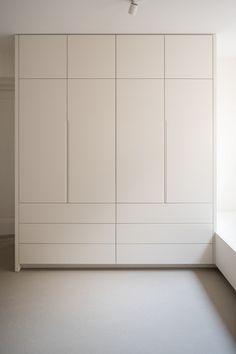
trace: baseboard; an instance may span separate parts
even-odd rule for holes
[[[14,233],[14,218],[0,218],[0,237],[2,236],[9,235],[13,235]]]

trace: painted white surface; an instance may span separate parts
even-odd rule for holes
[[[166,80],[165,102],[166,102],[165,116],[167,125],[167,202],[212,202],[212,187],[213,183],[212,158],[213,134],[212,127],[213,123],[212,108],[212,80],[188,80]]]
[[[20,202],[66,202],[66,81],[62,79],[46,79],[42,80],[28,79],[21,79],[19,85],[19,123],[19,164]]]
[[[25,36],[20,36],[19,43],[19,78],[65,78],[67,70],[67,40],[65,35],[52,36],[30,35]]]
[[[115,78],[115,35],[96,36],[98,35],[73,35],[68,37],[68,74],[69,78]]]
[[[69,202],[115,202],[115,80],[103,79],[71,79],[68,83],[68,122],[69,126],[68,133],[68,174]]]
[[[14,94],[11,87],[10,91],[8,88],[8,81],[0,79],[0,235],[13,234],[14,232],[14,118]]]
[[[117,198],[118,202],[164,202],[164,84],[163,80],[147,79],[118,79],[117,84]]]
[[[92,0],[88,1],[80,0],[41,0],[40,2],[29,0],[1,0],[0,4],[1,8],[0,15],[0,33],[7,35],[17,33],[120,33],[218,33],[219,41],[219,53],[226,55],[236,55],[236,49],[235,41],[236,27],[235,20],[236,4],[234,0],[228,0],[227,2],[220,0],[199,1],[191,0],[181,0],[177,1],[169,0],[164,1],[156,0],[149,0],[141,2],[139,11],[135,17],[128,15],[128,9],[129,5],[128,1],[106,0]]]
[[[114,44],[115,36],[75,36],[75,43],[71,42],[69,68],[71,77],[67,80],[59,78],[49,79],[51,62],[48,69],[37,60],[38,78],[19,79],[19,105],[20,207],[19,214],[20,230],[20,239],[27,241],[19,244],[19,255],[21,264],[126,264],[212,264],[212,246],[209,242],[209,232],[205,242],[188,242],[189,226],[182,225],[182,231],[175,233],[172,224],[167,232],[170,242],[155,244],[148,242],[142,245],[137,243],[123,245],[119,244],[111,248],[97,243],[79,244],[75,236],[84,241],[89,231],[86,227],[67,226],[63,223],[80,224],[111,224],[113,238],[117,243],[117,236],[114,232],[114,223],[118,223],[203,224],[212,224],[212,211],[211,198],[203,197],[206,190],[211,196],[211,174],[205,172],[205,168],[212,168],[211,152],[212,134],[212,81],[200,78],[188,80],[183,79],[171,80],[156,79],[154,67],[147,71],[148,56],[140,56],[140,62],[131,73],[132,78],[102,79],[101,63],[90,62],[90,56],[105,44],[103,56],[107,49],[110,63],[110,38]],[[144,52],[153,46],[154,52],[159,41],[152,41],[163,37],[148,36],[148,49],[143,37],[128,35],[128,43],[138,40],[138,50],[142,45]],[[88,57],[88,66],[83,57],[81,63],[85,68],[86,78],[78,78],[80,63],[78,55],[81,39]],[[173,160],[177,169],[169,170],[169,157],[170,143],[174,144],[173,150],[178,152]],[[176,184],[179,180],[182,184],[177,186],[178,198],[173,197],[174,193],[168,178],[170,174]],[[187,176],[176,174],[181,160]],[[128,69],[133,59],[133,52],[127,51]],[[66,242],[66,227],[75,245]],[[192,230],[193,236],[199,231],[206,238],[205,230]],[[199,145],[199,141],[204,135],[207,144]],[[48,46],[48,36],[44,45],[40,34],[41,47]],[[167,124],[175,120],[176,126],[170,126],[171,135]],[[27,54],[30,41],[21,51]],[[55,39],[64,43],[64,36]],[[43,232],[45,243],[39,239]],[[112,259],[114,249],[118,258]],[[135,227],[129,234],[135,236]],[[95,237],[92,226],[91,240]],[[197,181],[200,189],[195,191]],[[145,74],[148,78],[137,78]],[[184,147],[178,148],[184,140]],[[57,243],[57,229],[60,237]],[[160,44],[164,51],[164,41]],[[156,234],[152,229],[150,236]],[[194,65],[191,70],[196,74]],[[18,114],[15,121],[18,125]],[[120,54],[124,55],[123,47]],[[42,49],[39,56],[44,54]]]
[[[200,78],[211,79],[213,76],[213,55],[212,50],[213,40],[211,36],[184,35],[180,36],[171,35],[166,37],[165,44],[165,78]]]
[[[160,35],[139,35],[133,36],[125,35],[117,36],[117,78],[164,78],[164,36]]]
[[[236,291],[236,211],[232,212],[219,212],[217,217],[218,221],[217,226],[217,233],[215,242],[216,256],[216,264],[217,266],[234,288]]]
[[[235,248],[231,247],[230,243],[223,238],[221,236],[219,232],[219,235],[216,235],[216,264],[217,266],[226,278],[231,284],[234,288],[236,291],[236,252]]]
[[[167,244],[151,244],[153,245],[145,244],[135,244],[131,245],[117,245],[117,264],[174,264],[182,265],[189,264],[212,264],[212,246],[210,245],[206,246],[205,244]]]
[[[21,204],[19,212],[20,219],[20,223],[115,223],[115,204],[68,204],[64,203],[58,204],[32,204],[28,203],[26,204]]]
[[[212,204],[117,204],[117,222],[120,223],[213,223]]]
[[[20,262],[23,264],[80,264],[115,264],[115,246],[108,244],[20,244],[19,248],[19,252]]]
[[[156,243],[161,244],[192,243],[212,243],[213,231],[213,224],[117,224],[117,243]]]
[[[218,194],[218,211],[236,211],[236,138],[235,140],[236,133],[236,102],[235,98],[236,86],[236,58],[221,58],[218,62],[218,69],[217,76],[218,74],[217,95],[217,110],[218,108],[217,117],[218,132],[217,137],[217,151],[218,155],[217,164]]]
[[[70,243],[74,244],[79,243],[110,243],[115,244],[115,225],[109,224],[20,224],[19,237],[19,242],[22,243],[63,243],[61,244]]]

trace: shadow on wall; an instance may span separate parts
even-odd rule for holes
[[[14,75],[14,36],[0,36],[0,235],[12,234],[14,231],[14,83],[13,79]]]
[[[234,290],[228,282],[220,272],[221,277],[218,272],[220,271],[213,269],[208,272],[196,271],[196,275],[198,279],[205,291],[210,301],[214,306],[223,324],[226,328],[229,334],[232,338],[236,345],[236,295]]]

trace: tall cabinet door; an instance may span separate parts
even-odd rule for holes
[[[69,80],[68,95],[69,99],[68,106],[69,128],[69,202],[115,202],[115,81],[111,79],[77,79]]]
[[[127,79],[119,79],[117,85],[117,200],[122,203],[145,202],[163,202],[164,194],[164,93],[164,85],[163,80],[159,80],[137,79],[133,80]]]
[[[212,203],[212,103],[212,82],[209,80],[190,80],[167,80],[166,85],[166,110],[167,132],[167,202],[187,202]]]
[[[115,35],[69,35],[68,40],[68,117],[69,127],[68,142],[69,140],[68,151],[69,202],[76,203],[115,203]]]
[[[166,35],[165,40],[165,76],[166,80],[165,89],[165,114],[167,127],[166,142],[167,202],[212,203],[213,175],[213,158],[212,154],[213,138],[213,101],[212,96],[213,92],[212,39],[212,35]]]
[[[20,202],[66,202],[66,82],[62,79],[23,79],[20,80],[19,111],[19,165],[20,169],[19,173],[20,185]]]

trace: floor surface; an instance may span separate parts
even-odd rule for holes
[[[0,354],[142,354],[236,354],[236,293],[217,269],[180,270],[24,270],[19,273],[13,273],[13,238],[1,238],[0,243]]]

